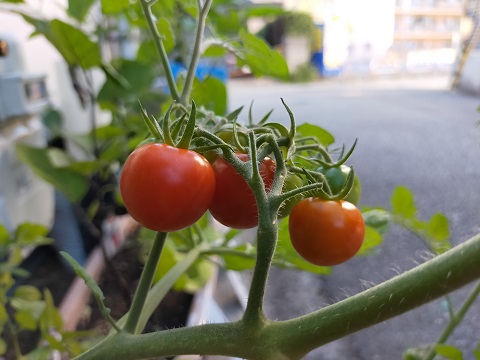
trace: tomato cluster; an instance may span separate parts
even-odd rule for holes
[[[166,144],[150,143],[137,148],[127,159],[120,177],[120,190],[125,205],[132,217],[147,228],[157,231],[166,232],[177,231],[193,224],[208,210],[216,220],[228,227],[239,229],[248,229],[258,225],[258,208],[254,194],[244,178],[222,157],[217,157],[211,164],[201,155],[193,151],[174,147]],[[360,195],[360,183],[355,177],[347,198],[350,202],[344,200],[334,201],[314,197],[304,198],[299,194],[285,200],[277,215],[281,218],[289,215],[289,231],[292,244],[300,256],[311,263],[321,266],[337,265],[353,257],[361,247],[365,231],[362,215],[353,203],[357,202]],[[350,168],[344,166],[316,170],[325,176],[332,194],[338,193],[345,186]],[[259,164],[259,171],[267,193],[271,190],[277,165],[273,159],[266,157]],[[282,191],[287,192],[305,185],[302,177],[294,173],[288,173]],[[243,162],[250,161],[249,155],[237,152],[236,156]]]

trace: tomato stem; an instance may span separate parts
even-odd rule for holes
[[[167,233],[163,232],[158,232],[156,236],[155,240],[147,261],[140,278],[139,283],[130,308],[128,317],[125,324],[124,329],[127,332],[133,334],[137,334],[137,326],[149,291],[152,284],[153,278],[167,237]]]
[[[206,18],[213,0],[206,0],[203,6],[201,6],[201,2],[197,0],[198,8],[198,18],[196,34],[195,41],[191,57],[191,60],[188,69],[183,90],[180,98],[180,102],[184,105],[188,103],[192,89],[194,79],[199,59],[201,55],[200,50],[205,28],[206,22]]]
[[[480,282],[478,282],[474,288],[460,308],[453,316],[448,323],[444,329],[442,333],[435,343],[436,344],[441,344],[445,343],[456,328],[462,321],[466,313],[480,294]],[[424,360],[432,360],[435,358],[436,354],[434,347],[432,347],[427,355]]]
[[[173,99],[180,102],[180,95],[177,88],[170,64],[167,53],[164,46],[162,38],[159,33],[158,29],[153,20],[153,15],[151,10],[151,6],[157,1],[140,0],[143,12],[149,28],[154,40],[155,45],[159,53],[160,57],[164,70],[170,92]]]

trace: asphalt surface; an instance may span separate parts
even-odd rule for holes
[[[425,77],[411,79],[322,81],[308,84],[284,84],[266,80],[245,79],[229,81],[230,109],[247,104],[254,100],[253,114],[258,120],[273,107],[272,120],[288,124],[288,117],[280,102],[281,96],[293,111],[298,123],[309,122],[322,126],[335,136],[337,144],[351,145],[357,137],[358,144],[350,163],[354,165],[362,183],[363,193],[360,205],[389,207],[390,197],[394,188],[399,185],[407,186],[414,194],[420,217],[425,220],[438,211],[444,213],[450,221],[451,243],[457,244],[480,232],[480,128],[474,123],[480,119],[480,96],[450,91],[447,77]],[[425,261],[429,255],[424,244],[404,229],[393,226],[376,254],[368,257],[358,257],[335,268],[332,275],[320,277],[305,273],[276,269],[272,272],[268,285],[265,308],[269,316],[276,319],[285,319],[304,314],[386,280]],[[446,323],[448,315],[444,300],[438,300],[413,311],[327,345],[309,354],[306,359],[390,360],[401,359],[405,349],[434,342]],[[448,342],[465,350],[464,359],[474,359],[472,351],[480,341],[480,300],[476,301],[464,320]],[[452,294],[453,303],[458,307],[472,286],[468,286]]]

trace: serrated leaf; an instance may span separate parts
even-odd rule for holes
[[[358,255],[368,255],[372,254],[375,250],[375,248],[382,244],[383,240],[382,235],[375,229],[369,226],[365,226],[365,236],[364,241],[358,253]]]
[[[405,187],[399,186],[394,189],[391,199],[392,214],[408,219],[414,218],[417,211],[414,201],[413,195],[411,191]]]
[[[436,353],[450,360],[463,360],[464,358],[462,352],[457,348],[451,345],[441,344],[436,344],[434,347]]]
[[[248,65],[253,73],[257,76],[262,76],[266,75],[282,79],[288,79],[289,75],[287,63],[279,52],[271,48],[261,39],[243,30],[239,33],[242,45],[237,47],[237,51],[234,52],[240,64]]]
[[[83,22],[91,7],[96,0],[69,0],[68,5],[67,14],[72,17],[81,22]]]
[[[110,313],[110,309],[105,306],[104,301],[105,297],[102,291],[96,282],[77,261],[71,256],[67,253],[62,251],[60,253],[65,259],[72,267],[77,275],[82,278],[87,286],[91,291],[97,302],[103,314],[106,316]]]
[[[28,301],[40,301],[42,297],[42,295],[39,289],[34,286],[30,285],[23,285],[18,287],[17,287],[14,292],[14,297],[20,299],[22,299]]]
[[[316,138],[321,145],[327,146],[334,143],[334,139],[333,135],[326,130],[319,126],[312,124],[308,123],[304,123],[304,124],[297,126],[296,130],[298,135],[300,135],[303,137],[308,137],[312,136]]]
[[[114,14],[129,8],[130,4],[130,0],[101,0],[102,12],[105,14]]]

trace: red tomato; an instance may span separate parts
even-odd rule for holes
[[[120,179],[120,190],[125,205],[131,216],[144,226],[152,230],[164,232],[176,231],[189,226],[196,222],[208,209],[215,190],[215,175],[211,166],[204,157],[190,150],[180,149],[164,144],[155,143],[142,146],[133,151],[127,159],[123,168]]]
[[[308,198],[299,202],[292,210],[289,220],[289,231],[292,244],[300,256],[309,262],[321,266],[331,266],[345,262],[356,254],[363,243],[365,232],[365,227],[361,212],[352,204],[346,201],[330,201],[317,198]]]
[[[258,225],[258,210],[254,195],[251,189],[241,175],[230,165],[223,158],[219,157],[212,164],[215,174],[216,184],[215,193],[209,209],[213,217],[222,224],[229,227],[237,229],[246,229],[254,227]],[[266,192],[270,191],[274,179],[274,175],[276,164],[271,158],[265,158],[260,164],[260,173],[265,185]],[[244,162],[249,161],[249,156],[246,154],[237,153],[237,157]]]

